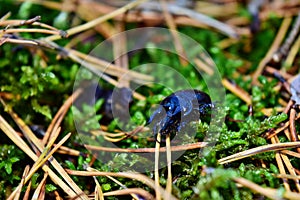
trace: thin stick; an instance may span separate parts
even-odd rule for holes
[[[127,11],[133,8],[146,1],[147,0],[136,0],[112,12],[93,20],[86,23],[82,25],[78,26],[75,27],[68,30],[67,29],[68,36],[70,36],[94,27],[95,26],[116,16],[126,12]],[[54,35],[46,38],[44,39],[49,40],[53,41],[61,38],[60,36]]]
[[[156,138],[155,155],[155,167],[154,171],[155,179],[155,187],[156,199],[159,200],[161,199],[161,194],[158,188],[160,187],[159,176],[159,152],[161,139],[161,135],[162,134],[158,133]]]
[[[166,137],[166,146],[167,164],[168,174],[167,178],[166,191],[167,191],[170,196],[172,192],[172,181],[171,160],[172,162],[171,157],[171,145],[170,136],[169,133]],[[170,197],[166,198],[169,199],[169,198]]]

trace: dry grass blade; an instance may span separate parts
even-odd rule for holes
[[[49,159],[66,140],[68,140],[71,135],[71,133],[68,134],[56,145],[55,146],[50,152],[44,151],[48,153],[47,154],[44,158],[42,155],[41,153],[41,155],[39,159],[41,160],[37,160],[37,161],[34,165],[30,171],[30,172],[26,178],[28,181],[34,173]],[[49,149],[49,147],[44,148],[47,149]],[[41,158],[43,159],[40,159]]]
[[[66,170],[70,175],[81,176],[109,176],[126,178],[133,179],[141,182],[145,184],[153,189],[158,189],[160,193],[165,200],[168,195],[167,192],[160,186],[156,188],[156,185],[154,181],[148,177],[142,174],[131,172],[120,172],[116,173],[112,172],[97,172],[79,171],[66,169]],[[174,200],[176,199],[172,194],[171,197],[170,196],[169,200]]]
[[[22,131],[25,136],[26,136],[30,143],[32,143],[37,147],[40,152],[43,152],[44,148],[44,146],[41,141],[37,138],[27,125],[25,124],[23,120],[18,117],[16,113],[15,114],[12,110],[8,110],[9,113]],[[69,185],[77,194],[84,194],[80,188],[78,186],[70,177],[64,170],[61,165],[57,162],[55,158],[51,157],[51,161],[50,162],[52,165],[64,179]],[[19,137],[18,138],[17,142],[13,142],[20,147],[20,140],[23,141],[22,143],[26,145],[25,151],[24,152],[36,161],[37,160],[37,156],[33,153],[24,141]],[[63,187],[65,188],[67,193],[69,193],[70,188],[66,188],[65,185]],[[84,199],[85,199],[89,198],[85,195],[80,196]],[[15,131],[11,128],[13,130],[8,131],[8,135]],[[74,197],[74,194],[70,195]],[[56,182],[55,179],[54,182]]]
[[[37,155],[33,153],[33,152],[30,148],[8,123],[6,122],[4,118],[0,115],[0,127],[3,132],[14,142],[17,146],[31,158],[35,161],[38,159]],[[49,175],[54,182],[58,185],[70,196],[76,196],[76,193],[57,176],[48,166],[44,165],[42,168],[46,173],[47,171]]]
[[[271,151],[281,150],[289,148],[295,148],[300,147],[300,142],[289,142],[285,143],[279,143],[266,145],[254,148],[238,153],[235,154],[218,160],[219,163],[222,164],[228,163],[248,157],[261,153]]]
[[[242,178],[234,178],[234,181],[240,184],[244,187],[246,187],[269,198],[272,199],[282,199],[283,196],[283,198],[293,200],[299,200],[300,198],[300,194],[298,193],[287,191],[282,194],[282,196],[280,194],[278,190],[269,188],[264,188],[246,179]]]
[[[140,188],[128,188],[130,189],[126,189],[114,191],[104,193],[104,196],[115,196],[122,195],[135,194],[143,197],[143,199],[150,200],[154,200],[155,198],[148,192],[147,191]],[[134,198],[136,199],[140,199],[139,196],[138,198]]]

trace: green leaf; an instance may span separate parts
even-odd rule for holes
[[[44,105],[44,106],[39,105],[36,99],[32,99],[31,103],[34,111],[38,112],[39,113],[40,113],[46,117],[51,120],[52,118],[51,110],[50,109],[48,105]]]
[[[20,160],[20,159],[16,157],[13,157],[9,159],[11,163],[14,163]]]
[[[76,170],[76,168],[73,162],[69,161],[70,160],[65,160],[66,165],[67,163],[68,168],[72,170]]]
[[[11,174],[12,170],[12,163],[8,162],[6,162],[4,166],[5,170],[6,170],[7,174]]]
[[[102,184],[102,187],[103,191],[107,191],[111,189],[111,185],[109,184]]]
[[[54,185],[50,184],[46,184],[45,188],[46,186],[46,192],[51,192],[57,190],[57,189]]]

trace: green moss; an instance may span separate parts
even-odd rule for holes
[[[177,160],[172,163],[173,183],[173,193],[180,199],[250,199],[259,197],[250,190],[236,186],[232,179],[236,177],[243,177],[265,187],[281,188],[283,183],[272,175],[279,173],[274,156],[274,152],[263,153],[249,158],[236,161],[223,166],[218,164],[218,159],[255,147],[265,145],[269,143],[262,135],[266,131],[276,127],[287,119],[287,115],[274,111],[271,116],[267,117],[262,112],[264,108],[275,108],[281,106],[278,101],[282,95],[273,89],[279,81],[262,76],[259,77],[260,86],[253,86],[249,74],[255,70],[259,62],[266,54],[276,34],[281,21],[277,18],[272,18],[262,23],[261,30],[252,38],[243,38],[238,42],[224,50],[218,47],[218,43],[227,37],[213,31],[189,27],[180,27],[179,31],[197,41],[212,57],[222,77],[230,80],[249,93],[251,97],[254,114],[250,115],[248,105],[235,95],[227,91],[226,98],[223,106],[216,106],[216,124],[212,125],[202,122],[195,124],[197,132],[193,142],[200,142],[210,134],[216,134],[215,145],[210,151],[199,155],[199,150],[188,150]],[[32,49],[26,47],[8,44],[2,44],[0,50],[0,90],[15,95],[10,99],[6,99],[8,105],[14,109],[27,124],[40,124],[47,127],[54,115],[66,99],[73,91],[74,81],[78,71],[79,65],[69,60],[56,60],[57,52],[43,51],[43,57]],[[184,68],[180,63],[177,55],[157,49],[146,49],[131,55],[128,66],[132,68],[147,63],[157,63],[163,66],[171,67],[174,71],[165,71],[164,67],[153,71],[151,75],[160,78],[163,73],[166,85],[155,84],[151,87],[143,86],[136,90],[147,98],[143,100],[134,100],[130,108],[131,119],[129,125],[121,124],[128,130],[132,130],[138,125],[144,125],[153,110],[154,104],[159,104],[161,100],[176,90],[183,89],[173,77],[178,73],[188,81],[192,88],[199,89],[207,92],[207,85],[191,63]],[[25,157],[24,153],[17,149],[7,137],[0,145],[0,168],[3,173],[0,174],[0,199],[5,198],[18,184],[26,163],[22,161]],[[0,17],[8,11],[12,11],[12,18],[29,18],[41,14],[43,23],[53,24],[66,29],[71,25],[63,22],[73,16],[62,12],[51,10],[25,1],[18,7],[14,1],[5,0],[1,5]],[[62,125],[63,133],[71,131],[77,132],[74,122],[75,117],[84,132],[99,128],[99,121],[102,115],[94,115],[103,105],[103,98],[93,106],[85,105],[81,108],[73,107],[67,114]],[[76,145],[84,140],[96,145],[100,142],[106,142],[102,136],[94,137],[87,134],[79,137],[79,134],[74,134],[65,145],[88,154],[88,156],[80,156],[76,158],[57,155],[57,158],[65,168],[76,170],[84,170],[86,165],[91,162],[91,153],[81,146]],[[102,163],[97,159],[92,166],[101,171],[116,171],[129,163],[132,167],[144,161],[135,155],[121,154],[111,154],[112,163]],[[144,136],[137,139],[130,138],[115,144],[122,148],[154,147],[154,142],[147,141]],[[95,186],[91,178],[71,176],[75,182],[86,191],[93,192]],[[106,177],[97,177],[104,191],[117,190],[121,187]],[[128,187],[141,187],[152,193],[151,189],[138,181],[126,179],[118,179]],[[93,42],[81,41],[76,48],[88,53],[94,46]],[[120,127],[120,123],[116,118],[108,126],[108,131],[114,131]],[[32,178],[33,187],[37,187],[43,172],[37,172]],[[78,78],[84,80],[91,80],[92,74],[84,69]],[[252,66],[243,74],[236,76],[237,70],[243,68],[248,60]],[[167,171],[164,167],[160,172],[162,186],[166,184]],[[58,189],[51,182],[46,184],[46,191],[51,192]],[[44,37],[40,34],[26,34],[19,34],[31,39]],[[245,8],[239,8],[239,15],[251,18]],[[297,159],[290,159],[295,169],[300,167]],[[10,118],[2,109],[1,114],[15,127]],[[289,141],[284,135],[277,136],[281,142]],[[57,42],[62,46],[68,44],[69,39]],[[266,168],[261,168],[261,160],[268,164]],[[145,134],[153,139],[153,135],[150,130]],[[145,172],[147,176],[153,178],[153,172]],[[148,69],[140,69],[142,73],[148,74]],[[300,126],[297,122],[295,127],[299,133]],[[104,81],[100,80],[106,86],[113,87]],[[138,25],[131,24],[126,26],[133,28]],[[99,41],[104,38],[96,37],[94,41]],[[108,199],[118,199],[112,197]]]

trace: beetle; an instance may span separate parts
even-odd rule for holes
[[[191,89],[185,90],[180,90],[171,94],[161,101],[159,106],[150,117],[146,124],[152,126],[152,130],[156,139],[156,137],[159,132],[162,136],[166,136],[172,134],[177,133],[190,122],[195,121],[202,120],[206,120],[209,118],[211,109],[214,106],[209,95],[199,90]]]

